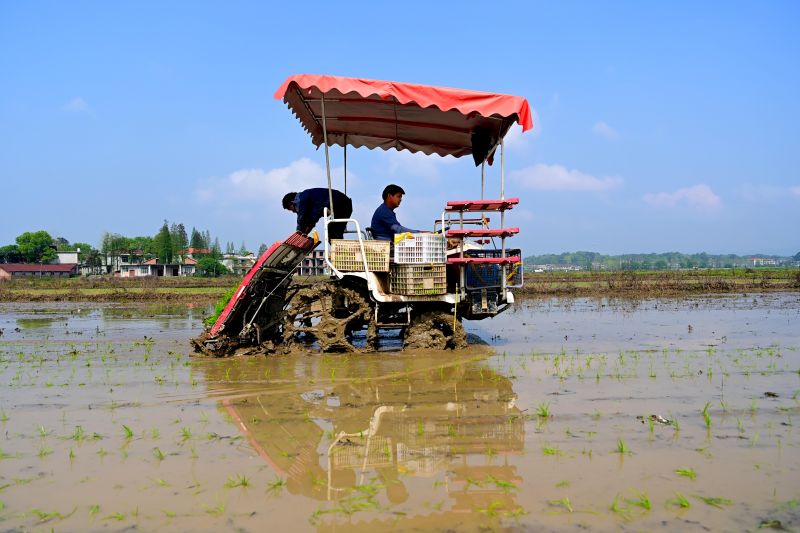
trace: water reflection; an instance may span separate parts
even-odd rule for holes
[[[345,358],[305,357],[251,361],[221,361],[202,364],[212,393],[224,396],[220,403],[265,462],[286,481],[288,492],[322,502],[318,526],[329,526],[354,513],[403,508],[390,519],[393,527],[410,527],[418,520],[406,512],[425,510],[425,526],[485,521],[488,513],[508,513],[520,510],[515,493],[523,480],[511,458],[524,452],[524,423],[510,379],[485,365],[485,354],[476,358],[474,351],[464,357],[394,355]],[[380,513],[364,518],[373,522],[352,520],[348,527],[373,527],[384,523]]]

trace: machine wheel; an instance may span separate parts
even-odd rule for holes
[[[455,331],[453,327],[453,313],[441,311],[427,311],[412,317],[411,323],[404,333],[404,348],[413,349],[425,349],[440,350],[448,348],[458,349],[467,347],[466,333],[460,321],[456,321]]]
[[[285,308],[285,317],[283,327],[283,341],[288,345],[295,343],[309,344],[316,341],[323,352],[354,352],[359,351],[352,343],[352,333],[370,323],[372,315],[372,307],[368,300],[357,291],[343,286],[338,282],[327,282],[300,289],[291,299]]]

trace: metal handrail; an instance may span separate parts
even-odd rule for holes
[[[351,222],[355,224],[360,249],[365,273],[369,273],[370,271],[368,265],[364,244],[364,239],[362,239],[362,231],[357,220],[353,218],[340,219],[328,218],[328,211],[327,207],[323,209],[324,229],[324,238],[325,242],[324,255],[326,264],[328,265],[332,272],[336,273],[337,277],[341,277],[341,272],[333,266],[330,260],[328,230],[328,225],[331,223],[343,222],[347,223]]]

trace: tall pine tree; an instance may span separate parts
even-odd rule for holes
[[[190,247],[196,250],[198,250],[204,247],[202,234],[193,227],[192,230],[190,243]]]
[[[160,262],[164,264],[168,264],[172,262],[173,256],[171,237],[168,223],[165,219],[164,223],[154,239],[154,248]]]

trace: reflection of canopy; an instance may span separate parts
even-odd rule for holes
[[[426,154],[451,155],[458,157],[472,154],[477,165],[493,152],[499,141],[507,132],[514,122],[519,122],[524,132],[533,127],[529,103],[522,97],[416,84],[321,75],[297,75],[288,77],[273,96],[284,100],[312,137],[312,142],[319,147],[323,142],[322,107],[324,99],[328,144],[333,145],[375,148],[420,151]]]

